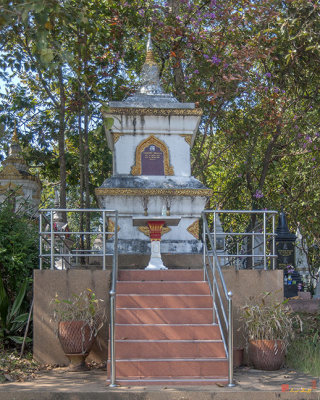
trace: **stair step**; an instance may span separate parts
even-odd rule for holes
[[[216,384],[227,385],[229,379],[221,377],[211,377],[213,376],[207,377],[196,376],[190,377],[178,377],[178,378],[171,376],[162,376],[164,377],[150,378],[151,377],[138,379],[130,378],[124,378],[116,379],[117,384],[121,386],[135,386],[158,385],[172,386],[189,385],[197,385],[201,386],[206,385],[212,385]]]
[[[212,308],[212,295],[152,295],[148,294],[140,295],[135,295],[121,294],[117,296],[116,302],[117,308],[151,308],[155,307],[162,308]]]
[[[212,298],[207,281],[203,281],[203,270],[187,270],[150,271],[142,270],[119,270],[119,280],[117,284],[116,309],[115,345],[116,369],[117,382],[123,385],[199,385],[219,383],[227,385],[228,364],[219,326],[213,323]]]
[[[116,352],[116,360],[125,359],[155,359],[161,356],[161,358],[179,359],[184,358],[206,358],[210,357],[215,358],[225,358],[225,351],[222,341],[195,341],[191,340],[187,341],[159,341],[143,340],[139,341],[133,340],[132,341],[126,340],[117,340],[115,344]]]
[[[209,295],[210,293],[208,285],[206,282],[188,282],[190,281],[184,282],[179,281],[173,282],[155,282],[151,281],[141,282],[131,281],[133,282],[125,281],[119,281],[117,285],[117,293],[120,294],[182,294],[186,295],[191,294]]]
[[[228,366],[227,359],[219,358],[187,359],[168,359],[164,358],[155,360],[146,359],[117,360],[116,365],[116,375],[118,379],[125,378],[132,378],[151,377],[153,378],[166,376],[173,377],[173,379],[180,377],[221,377],[225,378],[228,374]],[[110,370],[109,365],[107,370]]]
[[[179,270],[169,269],[167,270],[159,270],[155,271],[143,270],[120,270],[118,276],[118,281],[203,281],[204,274],[202,269],[196,270],[198,269],[192,270],[183,269]]]
[[[211,309],[205,309],[201,308],[197,309],[166,309],[160,308],[142,309],[125,308],[116,310],[116,323],[119,324],[168,324],[191,324],[212,323],[213,316]]]
[[[195,339],[202,340],[220,340],[221,338],[220,330],[218,325],[207,324],[199,325],[190,324],[170,325],[165,324],[163,325],[148,325],[116,324],[115,337],[118,340],[150,339],[157,340],[191,340]]]

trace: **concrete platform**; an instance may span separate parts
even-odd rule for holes
[[[260,371],[247,368],[236,369],[235,376],[236,387],[230,388],[215,385],[186,387],[180,386],[125,387],[109,388],[106,382],[106,371],[96,370],[81,373],[69,372],[64,368],[58,368],[45,373],[40,373],[34,381],[19,383],[12,383],[0,384],[0,400],[134,400],[195,400],[252,400],[287,400],[291,399],[298,400],[320,400],[320,386],[318,379],[297,372],[284,369],[272,372]]]
[[[294,312],[303,312],[313,314],[315,314],[319,312],[320,304],[320,299],[289,299],[288,303],[291,307]]]

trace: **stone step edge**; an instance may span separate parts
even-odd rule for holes
[[[118,307],[115,309],[120,310],[191,310],[212,310],[212,308],[210,307],[193,307],[195,308],[189,307]]]
[[[212,298],[212,295],[210,294],[174,294],[176,293],[170,294],[166,294],[168,293],[162,294],[154,294],[138,293],[134,294],[128,293],[130,294],[121,293],[117,293],[116,296],[127,296],[125,297],[132,296],[141,296],[145,297],[152,296],[160,297],[167,296],[186,297],[208,297]]]
[[[145,342],[152,343],[172,343],[170,342],[177,343],[223,343],[222,339],[171,339],[162,339],[164,340],[158,339],[115,339],[115,342],[134,343],[138,342],[139,343]]]
[[[190,283],[205,283],[207,284],[208,282],[204,280],[200,280],[182,281],[178,281],[160,280],[140,280],[136,281],[130,280],[119,280],[118,279],[117,284],[122,284],[122,283],[126,284],[128,283],[132,284],[143,283],[165,284],[169,284],[168,283],[172,284],[183,283],[181,284]]]
[[[228,378],[220,377],[219,376],[213,377],[204,377],[200,376],[196,377],[190,376],[182,377],[168,376],[164,376],[160,378],[151,378],[147,377],[135,378],[116,378],[116,381],[126,381],[130,382],[149,381],[159,382],[166,381],[166,382],[175,381],[185,382],[190,381],[214,381],[212,382],[228,381]]]
[[[194,327],[203,326],[220,326],[216,323],[212,323],[206,324],[196,323],[178,324],[169,323],[155,324],[149,324],[140,323],[136,324],[126,323],[123,324],[115,323],[115,326],[171,326],[190,326]]]
[[[220,357],[222,358],[216,357],[212,357],[210,358],[152,358],[148,359],[144,358],[138,359],[140,358],[128,359],[116,359],[116,363],[127,362],[202,362],[224,362],[228,361],[228,357]],[[110,363],[110,361],[108,358],[108,363]]]
[[[175,386],[183,384],[185,386],[201,384],[202,386],[206,385],[219,384],[228,384],[229,381],[227,375],[226,377],[206,378],[195,378],[191,376],[181,379],[174,377],[164,377],[161,379],[151,379],[140,377],[142,378],[132,378],[134,379],[126,378],[116,378],[116,383],[123,387],[136,385],[135,386],[153,385],[152,384],[156,385]],[[110,377],[107,381],[110,381]]]

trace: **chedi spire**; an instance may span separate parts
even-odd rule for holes
[[[161,86],[159,74],[159,68],[155,60],[153,50],[153,45],[150,31],[148,34],[148,38],[146,52],[146,57],[144,65],[143,65],[140,77],[140,87],[137,92],[141,94],[152,95],[163,94],[164,92]]]

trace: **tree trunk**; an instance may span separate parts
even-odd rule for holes
[[[59,155],[60,177],[60,208],[66,208],[66,168],[65,145],[65,90],[64,86],[63,77],[62,66],[60,65],[58,69],[59,91],[60,100],[59,111],[59,130],[58,141]],[[62,213],[62,218],[66,223],[66,213]]]
[[[89,167],[89,151],[88,128],[89,121],[88,110],[88,103],[86,98],[85,102],[84,115],[84,173],[85,195],[85,206],[88,210],[90,207],[90,190]],[[86,213],[86,231],[90,233],[90,217],[91,217],[90,213]],[[88,250],[91,246],[90,239],[90,235],[87,235],[86,242],[86,246]]]

